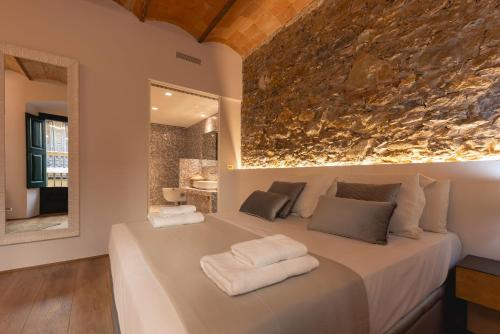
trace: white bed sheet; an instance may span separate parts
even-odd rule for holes
[[[449,269],[458,261],[461,251],[461,243],[454,233],[442,234],[424,232],[420,241],[390,235],[388,246],[374,245],[359,241],[305,229],[308,220],[296,217],[271,223],[240,213],[230,214],[214,214],[218,218],[261,236],[282,233],[305,244],[311,252],[343,264],[355,271],[362,277],[367,291],[370,315],[370,333],[384,333],[444,282]],[[109,249],[113,278],[115,299],[122,333],[187,333],[171,301],[148,267],[135,240],[124,223],[112,227]]]

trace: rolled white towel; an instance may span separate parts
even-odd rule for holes
[[[259,267],[275,263],[281,261],[300,257],[306,255],[308,251],[307,247],[303,244],[281,234],[275,235],[248,241],[235,244],[231,246],[231,252],[237,257],[243,261],[253,266]]]
[[[196,207],[193,205],[182,205],[178,206],[164,206],[160,208],[160,213],[163,215],[168,215],[179,214],[196,212]]]
[[[150,213],[148,218],[152,226],[156,228],[170,226],[200,223],[204,221],[204,216],[199,212],[193,212],[189,213],[180,214],[172,215],[163,215],[159,213]]]
[[[277,283],[282,281],[290,277],[300,275],[309,272],[319,266],[319,261],[315,258],[309,255],[304,256],[289,260],[282,261],[271,265],[260,267],[254,267],[240,261],[230,252],[226,252],[218,254],[205,256],[200,260],[201,268],[207,276],[222,290],[229,295],[233,296],[245,293]]]

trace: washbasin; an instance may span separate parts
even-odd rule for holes
[[[203,180],[204,181],[199,180],[201,181],[193,181],[193,187],[196,188],[206,190],[213,190],[217,189],[218,183],[217,181]]]
[[[164,197],[167,202],[172,202],[177,204],[181,202],[185,202],[186,200],[186,193],[178,188],[162,188],[162,192]]]

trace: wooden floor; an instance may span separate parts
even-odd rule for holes
[[[50,334],[69,333],[102,334],[113,333],[112,306],[112,293],[110,279],[110,269],[108,256],[30,269],[0,273],[0,333],[5,334],[31,333]]]

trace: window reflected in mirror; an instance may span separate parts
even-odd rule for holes
[[[69,171],[68,158],[69,148],[67,93],[67,68],[41,62],[7,55],[4,57],[5,71],[5,122],[6,216],[5,230],[7,234],[68,228],[68,181]]]

